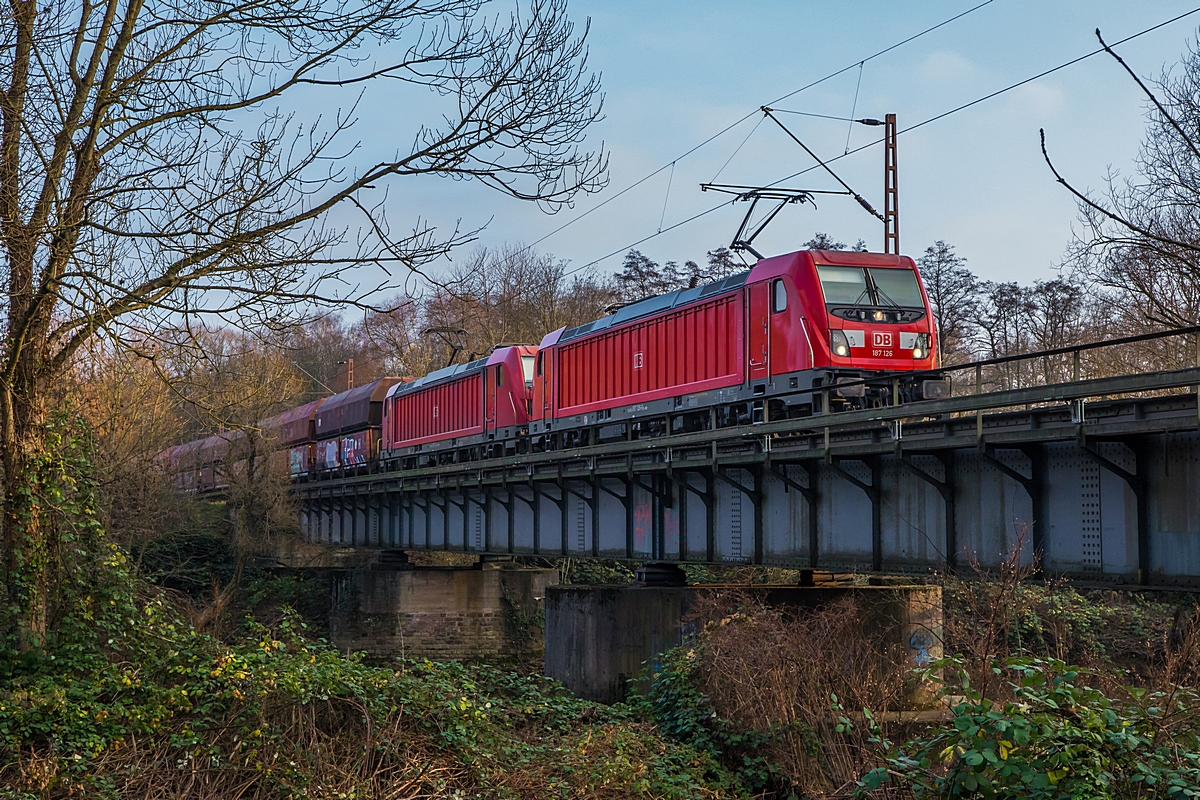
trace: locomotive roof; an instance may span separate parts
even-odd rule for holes
[[[451,365],[429,373],[424,376],[413,381],[395,386],[389,392],[389,396],[398,396],[415,392],[433,385],[474,373],[482,371],[489,361],[490,355],[461,364]]]
[[[720,280],[692,288],[679,290],[641,300],[622,307],[607,317],[565,330],[558,339],[560,343],[621,324],[625,322],[691,303],[744,285],[750,273],[750,269]]]

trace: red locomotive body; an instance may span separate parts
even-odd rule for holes
[[[564,433],[561,439],[541,439],[542,447],[567,446],[583,441],[580,429],[629,421],[638,435],[678,430],[727,425],[812,413],[822,397],[819,390],[881,372],[928,370],[934,366],[932,316],[913,259],[891,255],[836,251],[803,251],[759,261],[753,269],[720,281],[643,300],[624,307],[607,318],[550,334],[542,342],[533,384],[534,434]],[[838,402],[888,402],[892,386],[866,387],[858,384],[833,392]],[[909,382],[901,389],[911,395],[925,389]]]
[[[423,453],[436,462],[437,454],[460,449],[474,452],[474,457],[485,457],[492,452],[500,454],[505,446],[524,436],[529,422],[531,379],[536,348],[529,346],[498,347],[488,358],[444,368],[415,381],[393,387],[384,403],[383,449],[386,458],[420,457]]]

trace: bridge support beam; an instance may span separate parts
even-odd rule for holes
[[[794,489],[799,492],[805,501],[807,510],[808,538],[808,570],[816,568],[818,559],[819,541],[817,525],[819,496],[817,489],[817,478],[819,467],[816,461],[802,463],[807,475],[807,486],[794,481],[788,473],[788,463],[774,463],[770,468],[771,475],[784,483],[785,490]]]
[[[943,498],[945,513],[945,548],[944,557],[947,568],[953,572],[957,567],[957,554],[958,548],[954,481],[953,477],[954,463],[954,451],[946,451],[935,454],[943,466],[944,480],[939,480],[915,465],[907,455],[901,454],[896,462],[905,470],[934,487]]]
[[[749,465],[736,467],[750,474],[754,486],[750,488],[729,476],[726,469],[717,468],[713,473],[718,478],[742,493],[750,500],[753,507],[753,564],[762,564],[764,558],[763,491],[762,493],[763,468]]]
[[[863,491],[871,502],[872,571],[879,571],[883,570],[882,545],[881,471],[878,457],[864,457],[859,460],[867,465],[871,473],[871,484],[866,484],[840,467],[840,459],[835,459],[827,465],[837,474]]]
[[[1014,448],[1021,451],[1030,462],[1030,476],[1026,476],[996,458],[994,454],[995,448],[986,444],[979,452],[983,460],[1022,486],[1030,500],[1033,510],[1033,519],[1031,524],[1032,544],[1035,568],[1040,573],[1045,552],[1045,532],[1048,528],[1048,506],[1045,493],[1045,473],[1046,467],[1044,455],[1037,446],[1029,446]]]
[[[465,494],[460,486],[456,490],[461,501],[452,500],[448,493],[446,497],[446,502],[459,510],[462,522],[462,545],[461,550],[466,551],[469,547],[469,538],[468,534],[469,528],[468,502]],[[449,515],[447,514],[447,544],[446,549],[450,550],[449,521]]]
[[[1102,467],[1123,480],[1133,492],[1136,500],[1137,552],[1137,579],[1139,585],[1149,585],[1151,570],[1150,559],[1150,538],[1149,497],[1147,476],[1148,468],[1144,443],[1140,439],[1122,440],[1123,444],[1132,452],[1134,460],[1134,472],[1129,472],[1105,457],[1088,445],[1086,438],[1080,437],[1080,447],[1082,452]]]
[[[631,484],[646,491],[651,497],[652,506],[650,539],[651,547],[651,560],[656,561],[667,558],[664,541],[664,515],[666,510],[672,508],[674,504],[674,493],[673,488],[663,491],[661,484],[667,479],[662,476],[656,475],[651,476],[649,484],[641,480],[631,473],[626,481],[627,493],[631,488]]]

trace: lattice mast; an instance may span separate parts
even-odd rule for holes
[[[900,254],[899,235],[897,168],[897,133],[896,114],[890,113],[885,116],[884,146],[885,164],[884,179],[885,183],[884,196],[884,253]]]

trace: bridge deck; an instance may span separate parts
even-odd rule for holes
[[[1039,555],[1046,570],[1090,580],[1200,586],[1200,415],[1196,393],[1177,391],[1200,383],[1200,367],[971,395],[884,408],[841,413],[404,471],[330,475],[297,484],[305,536],[318,543],[400,549],[444,549],[490,554],[535,554],[656,561],[746,563],[846,570],[923,571],[975,561],[992,566],[1020,541],[1026,560]]]

